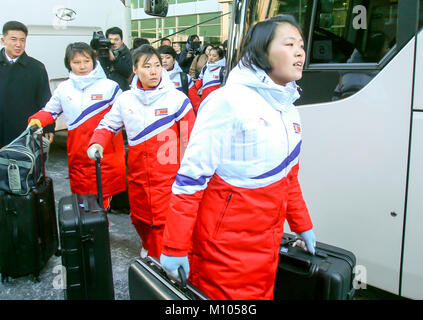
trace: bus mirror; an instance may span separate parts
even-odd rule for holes
[[[162,17],[166,17],[168,10],[168,0],[144,0],[144,9],[145,13],[149,15]]]

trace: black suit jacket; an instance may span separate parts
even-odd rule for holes
[[[41,109],[49,101],[51,94],[47,72],[43,64],[37,60],[29,56],[24,52],[14,64],[10,64],[5,56],[4,47],[0,52],[0,147],[8,144],[23,132],[28,124],[28,117]],[[44,128],[44,132],[54,132],[55,125],[51,125]]]
[[[107,78],[116,82],[117,82],[122,91],[125,91],[130,89],[129,79],[133,72],[132,67],[132,59],[131,54],[128,48],[124,44],[117,50],[115,50],[115,59],[112,63],[108,57],[99,59],[102,67],[106,74]]]

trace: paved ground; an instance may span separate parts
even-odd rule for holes
[[[129,300],[127,274],[130,263],[138,257],[140,249],[140,241],[130,221],[129,215],[124,213],[113,212],[108,215],[110,224],[110,235],[115,297],[118,300]],[[64,300],[63,290],[60,289],[61,281],[60,273],[61,271],[61,258],[53,256],[41,273],[40,278],[40,282],[34,282],[30,276],[13,279],[6,283],[0,283],[0,300]],[[70,194],[67,163],[66,148],[66,134],[63,132],[57,135],[55,143],[52,144],[48,163],[46,167],[47,171],[47,175],[53,179],[56,207],[60,198]],[[368,286],[367,290],[361,290],[356,293],[355,299],[360,300],[384,300],[399,299],[399,297]]]

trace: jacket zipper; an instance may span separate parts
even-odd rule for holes
[[[222,222],[228,207],[232,196],[232,194],[229,194],[228,198],[227,198],[225,207],[221,215],[220,216],[219,220],[214,232],[213,237],[214,238],[216,237],[218,233]]]

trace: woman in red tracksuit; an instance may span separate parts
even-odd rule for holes
[[[180,91],[175,88],[162,64],[159,53],[149,45],[144,45],[133,52],[134,71],[135,75],[130,90],[123,92],[110,111],[99,124],[89,144],[88,154],[90,158],[94,158],[94,153],[98,150],[101,154],[103,149],[108,147],[112,136],[125,126],[129,144],[127,167],[128,165],[128,189],[131,214],[131,219],[142,241],[141,257],[148,255],[160,258],[162,236],[166,220],[172,185],[175,180],[182,156],[195,120],[195,116],[188,98]]]
[[[312,230],[313,226],[298,181],[299,157],[301,146],[301,124],[298,112],[293,104],[299,97],[295,81],[301,78],[305,56],[302,34],[298,25],[293,17],[284,15],[257,24],[250,29],[244,42],[241,61],[230,73],[225,86],[209,95],[203,102],[185,154],[173,185],[168,217],[164,233],[161,261],[163,267],[170,276],[178,279],[177,270],[182,266],[192,282],[213,299],[272,299],[280,246],[285,219],[289,223],[291,231],[296,232],[305,243],[307,250],[314,254],[315,237]]]
[[[52,97],[43,109],[29,118],[29,124],[43,127],[54,122],[63,113],[68,128],[67,145],[69,176],[71,191],[77,194],[97,194],[95,163],[87,157],[86,150],[94,130],[102,118],[110,109],[121,91],[117,83],[106,78],[104,71],[96,59],[95,54],[91,47],[86,43],[78,42],[67,45],[65,56],[65,65],[69,71],[69,79],[61,83],[55,91]],[[112,142],[104,152],[101,168],[103,192],[103,204],[105,209],[109,207],[111,196],[126,190],[125,171],[125,154],[122,134],[120,133],[113,137]]]
[[[202,101],[213,91],[217,89],[221,86],[221,74],[222,74],[221,70],[225,67],[226,61],[223,50],[217,47],[212,47],[209,52],[208,61],[201,71],[197,81],[195,83],[189,90],[189,96],[196,114]],[[201,91],[201,94],[198,92]]]

